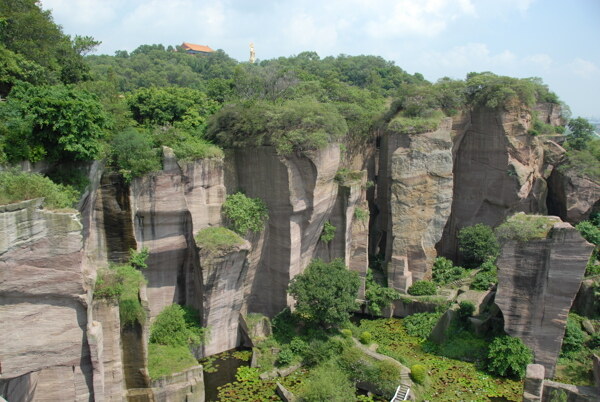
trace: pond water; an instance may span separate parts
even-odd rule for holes
[[[236,352],[241,350],[234,349],[199,361],[204,365],[204,373],[205,393],[207,402],[218,401],[218,387],[222,386],[228,383],[235,381],[235,376],[238,368],[242,366],[250,366],[250,360],[241,360]]]

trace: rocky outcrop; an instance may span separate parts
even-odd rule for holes
[[[409,135],[392,132],[386,134],[382,142],[378,182],[378,204],[380,211],[380,227],[384,232],[388,279],[389,286],[404,292],[409,288],[413,281],[428,278],[436,253],[435,245],[440,239],[451,209],[453,184],[452,163],[451,119],[445,119],[436,131]]]
[[[596,211],[600,211],[600,183],[594,181],[589,178],[579,175],[571,169],[554,168],[548,180],[549,191],[548,196],[548,203],[549,213],[559,216],[564,220],[570,223],[575,224],[588,219],[591,213]]]
[[[151,384],[153,395],[152,400],[156,402],[205,402],[205,394],[203,374],[203,370],[202,366],[196,366],[182,372],[176,373],[153,380]]]
[[[238,329],[242,307],[245,301],[244,294],[248,268],[246,257],[250,248],[250,243],[246,241],[242,245],[236,246],[229,250],[217,251],[200,250],[200,263],[202,270],[204,287],[203,292],[203,326],[210,328],[210,336],[208,342],[203,345],[203,356],[208,356],[232,349],[240,344],[240,335]]]
[[[554,224],[546,238],[532,240],[525,242],[510,241],[503,245],[501,254],[497,261],[498,271],[498,286],[495,302],[501,310],[504,318],[504,329],[509,335],[518,337],[533,350],[536,362],[545,366],[547,378],[553,377],[556,362],[561,346],[568,314],[583,277],[586,264],[594,246],[585,241],[576,229],[567,223],[560,222]]]
[[[134,218],[134,234],[139,248],[147,247],[151,253],[147,261],[148,267],[144,272],[148,282],[148,295],[151,317],[155,316],[165,307],[174,303],[190,305],[201,311],[202,289],[202,280],[193,234],[205,226],[220,224],[220,209],[225,197],[223,166],[223,160],[201,160],[185,164],[177,164],[169,156],[169,150],[165,148],[165,170],[133,180],[131,187],[131,214]]]
[[[338,144],[332,144],[322,150],[311,152],[305,155],[295,154],[284,157],[276,154],[274,147],[260,147],[234,151],[229,161],[234,168],[229,188],[240,189],[249,197],[258,197],[267,203],[269,214],[269,219],[263,251],[260,256],[248,306],[248,312],[259,312],[271,317],[293,302],[287,294],[287,288],[290,280],[304,270],[313,257],[315,249],[325,222],[328,218],[337,196],[337,186],[333,179],[339,166],[340,153]]]
[[[509,110],[484,108],[479,107],[456,119],[454,141],[454,189],[451,215],[445,228],[442,240],[438,245],[441,254],[455,259],[457,251],[457,234],[461,228],[479,223],[483,223],[493,227],[499,224],[512,213],[521,211],[529,213],[546,213],[546,197],[547,187],[543,172],[544,162],[543,146],[540,139],[528,133],[533,123],[531,110],[523,106],[513,106]]]
[[[41,208],[42,199],[0,206],[0,314],[3,323],[0,350],[2,358],[2,370],[0,378],[0,389],[6,400],[19,400],[26,396],[36,400],[77,400],[103,398],[103,389],[94,389],[92,360],[97,360],[99,356],[92,356],[88,342],[88,311],[92,278],[82,268],[82,225],[77,213],[47,211]]]
[[[595,317],[600,315],[600,294],[598,290],[600,287],[600,278],[596,277],[597,278],[583,280],[572,306],[572,311],[580,315],[588,317]]]
[[[369,217],[368,206],[366,202],[366,178],[364,170],[358,178],[352,179],[345,179],[339,184],[336,201],[329,217],[329,221],[336,229],[334,238],[328,242],[320,240],[315,251],[315,257],[329,262],[337,258],[342,258],[349,269],[358,273],[361,279],[358,295],[358,299],[364,299],[365,289],[365,282],[368,266],[368,225]]]

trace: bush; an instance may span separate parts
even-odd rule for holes
[[[505,377],[515,377],[520,379],[524,377],[526,370],[526,366],[533,361],[533,354],[529,348],[518,338],[507,336],[499,336],[494,339],[490,345],[487,357],[487,370],[494,374]]]
[[[459,317],[462,321],[466,321],[468,318],[472,316],[475,310],[476,309],[474,304],[470,301],[461,301],[459,305],[458,315]]]
[[[352,331],[349,329],[342,329],[340,332],[344,338],[348,339],[352,338]]]
[[[481,267],[480,271],[476,274],[470,286],[471,289],[476,290],[485,291],[497,283],[497,268],[492,261],[486,261]]]
[[[453,262],[443,257],[437,257],[432,268],[432,278],[433,282],[439,285],[444,285],[464,277],[469,273],[463,268],[458,266],[454,266]]]
[[[223,150],[201,137],[199,133],[171,127],[167,128],[163,127],[154,131],[152,135],[154,140],[155,146],[159,147],[164,145],[172,148],[179,161],[187,161],[206,158],[222,158],[224,155]]]
[[[536,215],[527,215],[523,213],[518,213],[507,219],[503,224],[502,224],[496,228],[496,234],[499,240],[505,241],[514,240],[520,242],[524,242],[535,239],[544,239],[556,221],[555,219],[546,216]]]
[[[226,228],[220,227],[208,227],[198,232],[198,233],[195,237],[195,241],[199,248],[207,250],[211,252],[230,250],[234,247],[243,244],[244,240],[236,233]]]
[[[418,337],[424,339],[428,338],[431,332],[437,323],[442,314],[441,312],[431,313],[418,313],[410,315],[403,319],[403,324],[408,334],[412,336]]]
[[[304,355],[304,354],[308,348],[308,344],[300,338],[298,337],[294,337],[290,343],[290,350],[295,354],[300,356]]]
[[[150,343],[155,343],[172,346],[177,346],[198,345],[204,341],[205,333],[205,329],[200,328],[198,312],[188,307],[183,307],[177,304],[172,304],[161,311],[156,318],[151,327]]]
[[[277,365],[281,367],[284,367],[290,365],[294,359],[294,354],[290,348],[286,347],[284,347],[279,353],[277,357]]]
[[[111,144],[110,157],[112,164],[125,179],[127,182],[148,172],[157,171],[161,169],[161,160],[158,150],[153,148],[152,140],[145,134],[133,128],[130,128],[117,134],[113,139]]]
[[[416,281],[413,285],[408,288],[408,294],[415,296],[434,295],[438,292],[435,283],[424,280],[420,281]]]
[[[327,221],[324,225],[322,233],[319,239],[325,243],[328,243],[333,240],[334,236],[335,238],[336,227],[329,222],[331,221]]]
[[[44,197],[44,204],[47,208],[54,209],[72,208],[79,198],[79,192],[72,187],[54,183],[53,181],[39,174],[33,173],[27,173],[14,170],[0,172],[0,205],[38,198]]]
[[[425,381],[427,377],[427,369],[424,365],[418,364],[411,366],[411,370],[410,375],[411,377],[414,382],[420,385],[424,384]]]
[[[231,229],[244,237],[248,231],[259,232],[263,230],[265,223],[268,219],[268,212],[266,204],[260,198],[250,198],[240,192],[227,196],[222,208],[222,213]]]
[[[357,220],[362,222],[366,221],[369,217],[369,212],[366,210],[362,208],[358,207],[356,207],[354,213],[354,218]]]
[[[483,224],[477,224],[473,226],[466,227],[460,230],[458,235],[459,249],[464,259],[466,266],[470,268],[476,267],[489,259],[495,260],[499,253],[499,245],[495,235],[491,227]]]
[[[372,336],[370,332],[366,331],[365,331],[363,332],[362,332],[359,339],[362,344],[369,345],[372,341]]]
[[[378,315],[382,314],[382,310],[390,305],[393,301],[398,299],[400,295],[395,289],[387,287],[381,286],[373,280],[371,270],[368,271],[365,296],[368,302],[369,312],[374,315]]]
[[[570,357],[576,354],[584,348],[584,344],[586,337],[586,333],[582,330],[581,325],[574,314],[569,314],[566,327],[561,349],[561,357]]]

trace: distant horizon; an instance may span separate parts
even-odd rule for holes
[[[175,0],[168,2],[156,0],[133,0],[126,2],[115,0],[41,0],[44,9],[51,9],[55,21],[69,35],[89,35],[102,42],[96,54],[114,55],[115,50],[131,51],[144,44],[179,45],[184,42],[207,45],[214,49],[221,49],[238,62],[249,60],[249,42],[254,42],[257,59],[262,60],[291,56],[306,51],[315,51],[321,58],[341,55],[375,55],[391,61],[410,74],[420,73],[431,83],[445,76],[463,80],[469,72],[491,71],[496,74],[520,78],[539,77],[571,108],[573,115],[595,120],[600,117],[600,52],[590,52],[590,38],[600,38],[600,2],[592,0],[577,0],[566,4],[557,0],[332,0],[328,1],[294,0],[282,3],[272,0],[257,3],[244,0]]]

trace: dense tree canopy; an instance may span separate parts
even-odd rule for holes
[[[348,320],[350,312],[356,308],[356,299],[360,281],[357,273],[348,269],[340,258],[328,263],[318,260],[314,260],[303,273],[292,279],[289,286],[288,292],[296,301],[296,312],[306,320],[327,326],[338,325]]]

